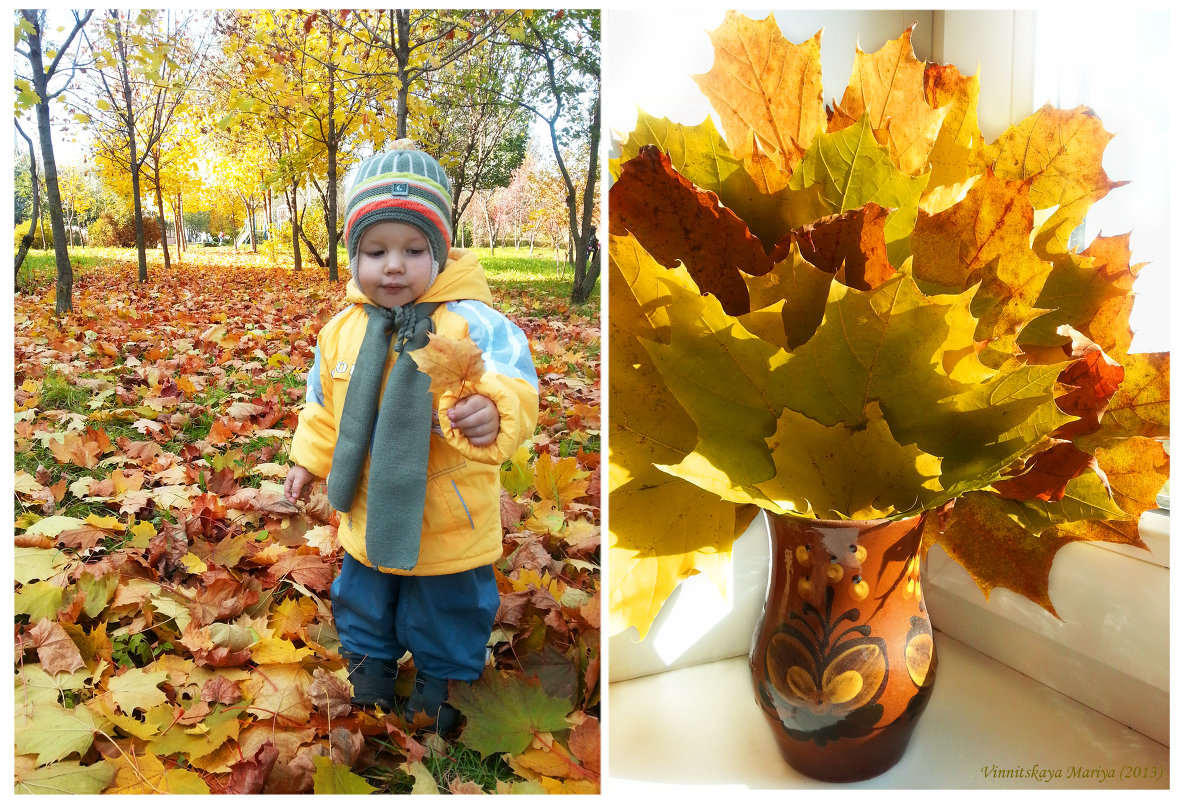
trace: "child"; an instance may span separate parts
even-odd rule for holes
[[[292,444],[284,495],[293,502],[305,494],[314,477],[328,477],[329,502],[341,512],[338,536],[346,555],[330,593],[342,652],[348,658],[354,703],[392,709],[398,660],[409,650],[417,668],[415,687],[402,713],[409,722],[424,712],[439,732],[450,733],[458,724],[458,711],[446,704],[448,680],[475,681],[483,672],[487,642],[499,602],[493,563],[503,556],[499,506],[499,468],[533,432],[538,414],[538,383],[526,337],[513,323],[493,309],[487,281],[473,252],[451,248],[451,186],[442,166],[407,140],[399,140],[391,150],[363,161],[347,198],[345,234],[352,277],[345,295],[350,304],[321,329],[308,381],[307,398]],[[485,372],[474,393],[457,402],[432,395],[429,379],[405,353],[427,344],[427,331],[458,340],[465,330],[483,353]],[[437,424],[443,414],[449,427]]]

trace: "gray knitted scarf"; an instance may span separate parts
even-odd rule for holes
[[[429,377],[409,358],[397,358],[382,393],[381,381],[391,344],[399,356],[427,345],[436,303],[422,303],[388,309],[368,303],[362,306],[369,315],[366,330],[347,390],[328,482],[328,497],[334,509],[350,511],[367,453],[370,465],[367,486],[366,552],[372,566],[407,570],[413,568],[418,560],[426,487],[426,477],[432,414]]]

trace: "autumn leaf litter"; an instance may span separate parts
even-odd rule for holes
[[[46,292],[15,298],[15,734],[17,791],[152,792],[597,792],[599,780],[599,340],[597,312],[569,308],[564,300],[493,288],[498,306],[528,334],[541,380],[541,412],[535,436],[502,469],[503,559],[496,565],[501,597],[487,675],[452,698],[468,720],[455,743],[416,730],[394,713],[352,708],[327,596],[341,554],[322,484],[298,509],[283,500],[280,490],[316,333],[343,303],[343,285],[329,286],[317,272],[268,267],[259,256],[190,253],[169,271],[153,263],[148,284],[137,284],[133,262],[113,262],[83,275],[74,286],[75,314],[58,321]],[[460,765],[482,764],[475,781]]]

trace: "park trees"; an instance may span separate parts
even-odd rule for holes
[[[392,99],[395,137],[409,137],[438,159],[452,180],[452,223],[455,229],[476,192],[506,185],[523,157],[528,136],[527,119],[519,105],[527,80],[520,69],[521,55],[494,45],[505,40],[504,29],[519,16],[518,12],[479,10],[394,10],[342,13],[335,23],[343,35],[355,37],[359,45],[387,53],[387,73],[375,76],[395,92],[392,98],[385,92],[374,112],[381,115]]]
[[[509,185],[513,171],[522,163],[528,142],[530,117],[520,104],[527,84],[520,53],[512,48],[488,46],[468,50],[463,59],[433,73],[426,88],[427,101],[408,132],[426,150],[436,156],[447,171],[453,186],[452,222],[454,227],[479,192],[486,214],[494,189]]]
[[[14,278],[14,291],[19,291],[19,272],[26,256],[34,241],[40,213],[40,188],[38,178],[37,161],[33,143],[17,123],[16,130],[25,140],[28,146],[29,175],[25,176],[29,186],[29,199],[27,205],[29,213],[29,230],[22,238],[15,257]],[[16,206],[20,206],[21,195],[18,191]],[[72,277],[67,281],[67,286],[72,285]],[[17,190],[21,188],[18,181]]]
[[[514,41],[537,61],[535,101],[522,104],[546,124],[556,165],[564,188],[569,231],[573,248],[573,302],[585,302],[590,298],[600,273],[598,248],[595,244],[595,221],[600,130],[600,14],[597,10],[537,11],[523,16],[521,29]],[[586,174],[593,177],[585,182],[580,191],[576,178],[567,162],[567,155],[581,143],[585,143]]]
[[[79,32],[83,31],[93,12],[74,12],[74,25],[60,46],[47,45],[45,37],[46,11],[27,9],[18,12],[15,51],[23,57],[28,69],[27,78],[18,71],[16,80],[18,111],[34,109],[45,177],[46,191],[51,217],[57,274],[55,309],[58,314],[64,314],[72,309],[72,290],[73,276],[68,253],[56,164],[51,136],[50,103],[67,89],[78,67],[77,56],[68,56]],[[18,269],[28,248],[27,244],[15,265]],[[32,140],[22,130],[21,134],[29,145],[32,156]],[[50,85],[56,78],[64,78],[51,90]],[[37,217],[34,209],[33,220]]]
[[[13,174],[14,208],[14,222],[18,224],[30,219],[33,200],[33,191],[32,170],[36,168],[33,162],[36,148],[32,145],[31,141],[25,140],[28,146],[26,150],[21,150],[19,146],[14,150]]]
[[[360,36],[346,34],[356,19],[346,11],[304,12],[276,10],[261,12],[226,12],[219,21],[229,77],[229,108],[236,113],[267,117],[276,125],[297,132],[296,150],[287,154],[287,163],[306,165],[311,175],[309,183],[322,198],[328,240],[326,256],[322,259],[310,241],[303,239],[316,261],[326,267],[330,282],[338,279],[337,244],[343,233],[337,226],[340,177],[360,139],[380,147],[387,134],[374,110],[387,86],[379,77],[385,71],[385,51],[365,44]],[[324,165],[323,182],[314,177],[316,165]],[[221,124],[233,125],[231,114]]]
[[[516,17],[516,13],[490,10],[425,10],[391,9],[384,12],[355,12],[356,22],[368,45],[387,51],[392,58],[392,85],[395,89],[396,138],[409,136],[411,100],[417,86],[419,94],[438,72],[454,71],[459,64],[469,64],[467,56],[488,44]],[[354,28],[343,33],[360,33]]]
[[[105,18],[99,35],[89,42],[95,58],[92,86],[96,94],[91,122],[99,142],[100,154],[109,161],[125,167],[130,178],[140,282],[148,280],[147,271],[141,193],[141,175],[149,159],[178,117],[187,110],[186,96],[205,67],[205,36],[194,23],[201,18],[195,13],[175,16],[169,11],[141,10],[133,20],[112,9]],[[163,214],[160,187],[157,179],[156,192],[162,218]]]
[[[83,244],[81,236],[78,232],[82,227],[93,206],[93,194],[87,180],[88,176],[82,168],[72,165],[62,166],[59,172],[59,188],[61,196],[64,219],[69,244]]]

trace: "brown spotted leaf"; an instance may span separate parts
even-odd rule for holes
[[[1046,105],[1006,131],[993,143],[980,149],[976,155],[976,165],[989,169],[1003,179],[1015,181],[1032,180],[1029,199],[1035,209],[1057,208],[1049,220],[1040,227],[1035,246],[1043,256],[1066,252],[1068,237],[1082,221],[1091,206],[1113,189],[1127,182],[1110,182],[1102,166],[1103,151],[1112,137],[1091,109],[1081,106],[1071,110],[1058,109]]]
[[[1168,436],[1170,415],[1170,352],[1163,353],[1129,354],[1122,358],[1123,379],[1107,407],[1104,419],[1123,435],[1157,438]]]
[[[720,205],[715,194],[699,190],[673,170],[666,156],[653,147],[645,146],[637,157],[624,164],[619,179],[610,190],[611,232],[619,234],[629,231],[651,257],[668,269],[682,262],[702,292],[715,295],[730,314],[742,314],[749,310],[749,298],[739,272],[759,276],[768,271],[772,264],[761,243],[732,211]]]
[[[1095,454],[1097,462],[1107,478],[1114,500],[1135,520],[1146,510],[1157,508],[1156,498],[1169,477],[1170,458],[1162,442],[1142,437],[1134,437],[1118,441],[1107,447],[1098,448]]]
[[[879,286],[896,272],[887,257],[885,234],[886,210],[872,202],[856,210],[821,218],[792,232],[792,242],[798,244],[801,255],[819,269],[832,274],[843,284],[858,289],[869,289]],[[771,256],[777,261],[787,256],[778,246]]]
[[[948,555],[965,567],[987,598],[994,588],[1001,587],[1017,592],[1056,615],[1048,590],[1049,573],[1052,562],[1058,550],[1075,538],[1060,536],[1053,527],[1034,534],[1018,523],[1017,501],[1001,498],[986,492],[970,492],[957,499],[952,520],[939,539]],[[989,536],[979,536],[985,530]]]

